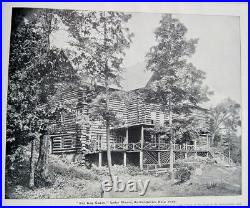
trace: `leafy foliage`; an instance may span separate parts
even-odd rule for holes
[[[180,163],[180,165],[179,163],[176,169],[175,177],[178,181],[177,184],[180,184],[185,182],[189,180],[192,173],[193,167],[184,163]]]
[[[67,10],[60,13],[63,22],[68,28],[69,33],[72,38],[71,42],[72,50],[68,52],[72,56],[72,61],[79,70],[79,72],[82,76],[87,75],[90,83],[95,84],[104,84],[105,75],[110,78],[109,84],[119,85],[118,78],[120,77],[119,74],[122,70],[121,64],[122,64],[124,54],[124,50],[130,46],[131,40],[133,35],[126,26],[127,22],[132,16],[121,12],[104,12]]]
[[[164,15],[160,22],[160,26],[156,29],[155,34],[157,45],[151,48],[147,55],[147,70],[154,72],[153,76],[148,84],[147,88],[145,91],[147,101],[161,103],[163,111],[170,113],[174,115],[172,127],[175,131],[181,134],[187,131],[194,132],[193,125],[190,125],[193,120],[192,114],[192,110],[196,108],[198,104],[208,100],[208,95],[211,94],[207,86],[202,85],[205,78],[205,73],[194,66],[190,63],[187,62],[187,59],[192,56],[195,51],[195,46],[199,40],[193,39],[187,40],[185,36],[187,31],[187,29],[179,20],[174,18],[170,15]]]
[[[164,75],[160,72],[164,72],[163,69],[168,70],[169,73],[171,73],[171,68],[179,66],[183,66],[185,62],[185,58],[190,57],[195,51],[195,46],[199,40],[195,39],[186,40],[185,35],[188,29],[177,19],[173,18],[171,14],[167,14],[162,17],[160,22],[160,26],[155,30],[155,37],[158,44],[152,47],[147,55],[148,60],[147,67],[150,70],[159,73],[159,75]]]
[[[8,155],[6,157],[6,167],[9,167],[7,168],[6,169],[6,174],[8,175],[8,179],[7,182],[9,183],[16,182],[18,183],[19,179],[20,181],[19,175],[22,174],[22,169],[25,169],[26,167],[25,162],[24,164],[25,159],[26,159],[24,155],[24,151],[26,151],[25,147],[23,146],[19,146],[15,152],[14,154]]]
[[[39,138],[41,133],[45,131],[47,125],[60,109],[54,102],[57,91],[61,88],[62,83],[71,82],[77,82],[78,78],[76,72],[72,67],[63,51],[55,48],[50,48],[49,37],[52,31],[56,29],[56,14],[54,10],[41,10],[32,9],[28,10],[23,10],[23,13],[18,10],[13,13],[14,28],[11,35],[10,54],[9,77],[8,102],[7,109],[7,145],[8,153],[13,153],[18,146],[23,144],[27,145],[29,141],[35,138]]]
[[[59,106],[57,100],[58,96],[57,92],[61,87],[62,83],[78,82],[78,75],[69,62],[63,51],[59,49],[51,47],[50,38],[52,32],[58,29],[58,18],[56,10],[44,9],[15,9],[13,13],[13,19],[10,48],[9,73],[9,85],[7,105],[7,155],[16,155],[15,153],[21,145],[26,145],[39,138],[40,142],[39,156],[37,162],[36,183],[43,183],[46,173],[47,148],[45,148],[46,140],[43,135],[49,132],[48,126],[58,113],[67,107],[62,102]],[[35,163],[33,150],[30,162],[30,187],[34,186]],[[10,165],[7,169],[11,168]]]
[[[241,137],[239,134],[241,124],[240,109],[241,111],[240,104],[228,98],[223,101],[213,108],[210,109],[210,131],[212,134],[211,142],[213,146],[218,147],[220,151],[229,156],[236,162],[240,163],[241,159]]]
[[[226,99],[213,108],[210,109],[211,130],[213,133],[214,134],[215,134],[223,129],[226,130],[232,131],[233,132],[237,132],[237,129],[240,125],[241,127],[240,108],[240,104],[239,104],[229,98],[227,99]]]
[[[62,21],[67,27],[72,39],[71,43],[72,49],[69,53],[72,57],[72,61],[78,69],[78,74],[83,78],[84,76],[84,82],[90,84],[89,99],[89,103],[91,119],[98,119],[102,124],[106,126],[106,131],[107,145],[109,150],[109,128],[110,124],[118,122],[115,113],[109,107],[109,101],[113,95],[114,88],[121,86],[119,82],[121,77],[123,57],[125,55],[124,50],[130,46],[132,34],[127,27],[126,24],[131,17],[131,15],[120,12],[104,11],[105,12],[73,11],[63,11],[58,15],[62,17]],[[108,164],[111,176],[111,155],[108,149]],[[87,120],[78,122],[86,125]],[[96,97],[91,95],[96,94]]]

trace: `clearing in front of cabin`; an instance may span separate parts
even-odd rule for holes
[[[140,189],[139,185],[136,190],[139,193],[131,192],[127,189],[122,192],[115,192],[114,189],[109,192],[102,192],[102,182],[109,179],[107,167],[97,167],[94,165],[89,169],[84,166],[80,166],[76,164],[70,163],[58,156],[54,155],[49,155],[49,176],[46,181],[42,180],[37,182],[33,190],[28,188],[29,155],[25,154],[24,158],[19,163],[20,167],[13,172],[9,173],[13,177],[7,177],[7,183],[6,198],[13,199],[37,199],[60,198],[88,198],[113,197],[117,198],[146,197],[190,196],[206,196],[237,195],[241,194],[241,167],[226,167],[215,163],[211,164],[202,163],[201,165],[181,165],[176,170],[176,176],[175,181],[171,181],[169,172],[167,171],[158,174],[154,173],[148,173],[141,171],[138,167],[114,165],[112,169],[115,176],[125,183],[129,181],[140,181],[144,182],[150,180],[144,196],[139,196]]]

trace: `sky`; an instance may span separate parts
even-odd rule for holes
[[[178,18],[188,29],[186,36],[188,38],[198,38],[199,40],[195,53],[189,61],[193,63],[198,69],[205,71],[207,76],[205,82],[214,92],[214,95],[210,97],[210,102],[204,104],[204,106],[208,107],[216,104],[228,97],[240,103],[241,102],[240,67],[240,32],[239,17],[223,16],[193,15],[181,15],[175,14],[174,17]],[[128,90],[145,86],[151,74],[149,72],[145,72],[145,55],[155,43],[154,36],[154,30],[158,25],[161,18],[161,14],[140,13],[133,13],[130,21],[128,25],[131,30],[135,35],[133,42],[129,50],[127,50],[124,61],[124,65],[126,69],[124,76],[125,79],[122,83],[123,87]]]
[[[239,18],[231,16],[187,15],[173,14],[173,16],[179,19],[188,29],[186,36],[188,38],[199,38],[195,54],[188,60],[193,63],[197,68],[205,72],[207,76],[205,82],[215,94],[209,98],[211,100],[203,105],[205,107],[209,107],[217,104],[224,99],[229,97],[241,104],[240,63],[240,31]],[[132,16],[127,25],[132,33],[133,32],[135,36],[130,48],[126,52],[124,59],[124,65],[125,71],[123,75],[124,79],[121,84],[125,90],[129,90],[144,87],[151,76],[150,72],[145,71],[146,66],[145,57],[151,46],[156,45],[154,34],[155,29],[159,26],[159,22],[162,15],[158,13],[132,13]],[[59,45],[66,45],[63,43],[67,42],[68,38],[63,32],[58,32],[54,38],[54,42],[58,42]]]

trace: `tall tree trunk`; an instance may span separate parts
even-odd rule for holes
[[[48,136],[43,133],[43,134],[44,135],[40,136],[39,155],[37,163],[37,168],[38,172],[43,178],[47,178],[48,174],[48,150],[49,152]],[[51,44],[50,40],[50,36],[52,32],[52,23],[53,15],[52,15],[50,10],[45,10],[44,19],[44,36],[47,42],[46,53],[46,67],[49,67],[49,62],[50,44]],[[41,87],[45,95],[47,92],[47,90],[44,84],[42,83]]]
[[[47,178],[48,176],[48,156],[49,146],[48,135],[44,135],[40,136],[40,142],[39,151],[39,155],[37,163],[37,168],[38,172],[43,178]]]
[[[113,181],[112,166],[112,160],[110,146],[110,123],[109,118],[106,118],[106,133],[107,151],[107,159],[109,174],[111,181],[112,185],[114,180]],[[108,83],[109,79],[108,74],[109,70],[108,63],[108,57],[106,57],[105,68],[105,74],[106,72],[105,81],[105,85],[106,103],[106,110],[108,113],[109,109],[109,88]],[[107,42],[107,30],[106,25],[105,10],[104,13],[104,48],[106,48]]]
[[[43,142],[43,138],[41,135],[39,138],[39,150],[38,154],[37,167],[38,165],[39,164],[40,164],[42,156],[42,150]]]
[[[35,160],[34,156],[35,148],[35,140],[34,138],[31,142],[31,150],[30,163],[30,167],[29,182],[29,186],[32,190],[34,188],[35,176]]]
[[[112,167],[112,160],[110,146],[110,129],[108,121],[106,124],[106,134],[107,150],[107,158],[108,168],[109,174],[111,181],[112,185],[114,180],[114,178],[113,180]]]
[[[112,185],[114,180],[113,181],[112,166],[112,161],[110,145],[110,127],[109,118],[106,118],[106,135],[107,151],[107,159],[109,174],[111,181]],[[108,113],[109,107],[109,97],[108,92],[109,94],[108,89],[109,91],[108,86],[108,79],[106,76],[105,80],[106,96],[106,109]]]
[[[175,180],[174,179],[174,157],[173,142],[173,138],[174,140],[173,136],[172,121],[172,101],[171,94],[170,92],[169,99],[169,119],[170,135],[170,165],[171,181]]]

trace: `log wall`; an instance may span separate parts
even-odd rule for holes
[[[88,118],[88,104],[84,102],[85,92],[81,90],[71,87],[67,89],[62,90],[58,102],[68,102],[71,106],[71,111],[62,113],[59,117],[61,118],[54,125],[54,132],[51,137],[52,139],[52,153],[57,153],[77,151],[88,151],[88,144],[99,142],[104,144],[106,140],[106,128],[102,121],[96,120],[89,123],[78,122],[82,115],[84,119]],[[146,103],[135,90],[128,93],[129,99],[125,101],[117,98],[112,98],[109,102],[109,107],[120,121],[119,126],[122,127],[135,126],[139,124],[148,125],[163,125],[164,123],[168,123],[168,113],[162,112],[159,104]],[[124,142],[125,136],[124,131],[111,130],[111,142]],[[206,124],[206,117],[204,112],[201,116],[197,110],[195,114],[198,119],[201,119],[201,123]]]

